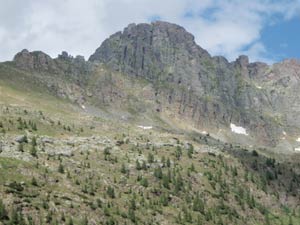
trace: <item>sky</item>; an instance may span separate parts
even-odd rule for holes
[[[194,35],[197,43],[212,55],[222,55],[232,62],[240,55],[248,55],[251,61],[263,61],[269,63],[277,62],[287,58],[300,58],[300,0],[42,0],[0,0],[0,61],[12,60],[15,54],[25,48],[30,51],[41,50],[53,57],[55,57],[63,51],[67,51],[71,55],[82,55],[88,58],[101,44],[107,38],[112,34],[122,29],[131,23],[147,23],[157,20],[162,20],[178,24]]]

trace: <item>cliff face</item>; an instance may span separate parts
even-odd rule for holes
[[[248,56],[241,56],[234,62],[228,62],[224,57],[212,57],[204,50],[195,43],[193,36],[178,25],[162,22],[156,22],[151,24],[131,24],[121,32],[116,33],[106,40],[102,44],[90,58],[90,62],[102,63],[114,70],[131,76],[144,77],[154,85],[156,92],[157,111],[160,112],[168,109],[190,122],[197,127],[212,126],[216,127],[227,126],[231,123],[237,123],[248,128],[261,137],[262,141],[270,141],[275,144],[273,137],[278,136],[281,131],[275,128],[273,118],[267,116],[272,109],[269,93],[256,87],[255,82],[270,68],[265,63],[249,63]]]
[[[124,73],[137,76],[142,76],[150,80],[158,79],[160,75],[164,75],[166,74],[178,79],[183,73],[192,72],[197,69],[197,63],[199,63],[201,58],[209,58],[208,53],[195,44],[193,36],[185,31],[182,27],[176,25],[163,22],[157,22],[152,24],[132,24],[125,28],[123,32],[119,32],[111,36],[109,39],[105,40],[101,47],[96,50],[95,54],[92,55],[89,60],[93,62],[102,62],[112,67],[116,70],[121,71]],[[181,78],[188,78],[188,75]],[[186,66],[182,66],[184,62]]]
[[[14,63],[17,68],[27,71],[40,72],[48,72],[54,74],[69,74],[73,76],[78,76],[82,74],[88,73],[90,69],[90,64],[86,62],[83,56],[76,56],[75,58],[71,56],[66,52],[64,52],[55,59],[53,59],[48,55],[43,52],[39,51],[29,52],[26,48],[20,52],[16,54],[13,60]]]
[[[282,133],[288,133],[294,138],[300,131],[300,101],[299,97],[300,63],[294,60],[289,60],[270,66],[261,62],[249,63],[248,56],[241,56],[233,62],[229,62],[223,57],[218,56],[213,57],[195,43],[194,37],[183,28],[177,25],[164,22],[155,22],[150,24],[132,24],[125,28],[123,32],[118,32],[107,39],[103,43],[86,62],[83,57],[78,56],[74,58],[64,52],[55,59],[41,52],[30,52],[24,50],[16,55],[12,65],[18,69],[35,75],[36,79],[56,95],[67,98],[82,105],[87,104],[99,107],[113,106],[140,113],[150,112],[153,116],[175,118],[193,127],[204,130],[210,128],[216,131],[224,128],[228,130],[231,123],[244,127],[252,137],[260,143],[274,146],[283,140]]]

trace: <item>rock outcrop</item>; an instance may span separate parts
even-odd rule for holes
[[[212,126],[216,127],[227,126],[232,122],[242,125],[250,129],[264,140],[274,142],[272,137],[280,135],[281,128],[276,129],[272,119],[261,117],[272,109],[272,105],[269,100],[269,95],[255,86],[255,79],[260,77],[270,67],[262,63],[249,63],[248,56],[241,56],[234,62],[229,62],[223,57],[212,57],[203,49],[196,44],[193,36],[180,26],[164,22],[155,22],[151,24],[131,24],[122,32],[118,32],[106,40],[102,44],[90,58],[90,62],[105,64],[114,70],[131,76],[144,77],[154,85],[156,92],[157,111],[161,112],[167,109],[175,111],[177,115],[191,122],[195,127]]]
[[[48,55],[40,51],[30,52],[26,49],[25,49],[20,52],[21,53],[16,54],[14,58],[14,62],[15,62],[17,67],[27,70],[28,69],[33,70],[55,70],[55,64],[52,58]]]

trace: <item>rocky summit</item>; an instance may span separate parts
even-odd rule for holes
[[[194,36],[179,25],[158,21],[150,24],[131,24],[122,31],[115,33],[105,40],[87,60],[82,56],[73,57],[64,51],[55,59],[43,52],[23,50],[15,55],[12,61],[0,63],[0,224],[300,224],[300,162],[300,61],[289,59],[271,65],[261,62],[250,62],[247,56],[239,56],[233,63],[221,56],[212,56],[195,42]]]

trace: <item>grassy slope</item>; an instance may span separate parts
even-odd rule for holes
[[[4,203],[11,222],[14,210],[23,213],[26,223],[32,220],[36,224],[71,224],[71,217],[75,224],[83,224],[86,216],[90,224],[259,224],[290,224],[290,220],[295,224],[300,224],[299,199],[299,176],[295,162],[291,165],[266,163],[267,158],[261,155],[253,156],[251,152],[227,145],[205,136],[196,135],[191,137],[160,130],[143,131],[130,124],[89,116],[84,111],[64,100],[57,99],[33,84],[20,82],[20,78],[31,75],[12,73],[7,69],[0,79],[0,120],[2,124],[0,131],[0,141],[13,141],[16,135],[27,134],[29,138],[29,143],[24,143],[24,155],[30,155],[33,135],[37,137],[37,157],[30,156],[29,162],[15,159],[13,154],[8,159],[0,155],[0,197]],[[71,138],[75,140],[93,135],[102,140],[108,139],[112,142],[105,144],[89,139],[85,143],[74,142],[72,156],[50,155],[43,151],[42,137],[46,135],[62,142]],[[28,122],[32,121],[38,126],[36,131],[29,126],[20,128],[18,119]],[[278,177],[266,181],[266,170],[275,173],[279,168],[281,172]],[[193,143],[194,152],[189,155],[185,142]],[[11,147],[12,154],[18,150],[15,143]],[[3,75],[11,73],[8,80]],[[8,224],[9,220],[2,219],[3,223]],[[160,166],[163,176],[158,175]],[[207,153],[213,149],[217,153]],[[149,160],[151,155],[155,156],[153,160]],[[138,159],[141,169],[136,165]],[[64,172],[59,171],[61,164]],[[167,158],[171,162],[168,167]],[[53,143],[53,148],[59,148]],[[145,161],[147,167],[142,167]],[[255,161],[257,166],[253,168]]]

